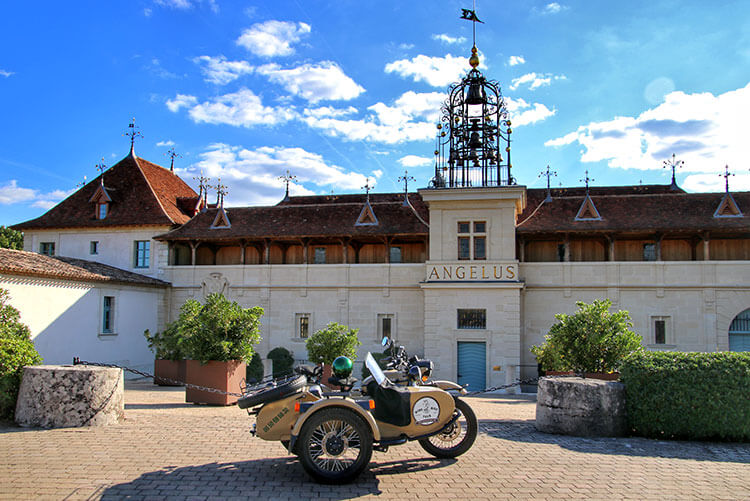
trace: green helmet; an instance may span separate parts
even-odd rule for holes
[[[340,379],[344,379],[348,378],[351,374],[353,369],[353,364],[351,360],[347,357],[343,356],[339,356],[333,361],[332,368],[333,373],[336,377]]]

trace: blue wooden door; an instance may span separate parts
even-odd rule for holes
[[[484,390],[486,387],[486,344],[483,342],[458,342],[458,384],[463,385],[468,384],[468,391]]]

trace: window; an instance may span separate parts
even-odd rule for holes
[[[97,218],[100,219],[104,219],[107,217],[108,211],[108,205],[105,203],[100,203],[98,204],[97,205]]]
[[[558,244],[557,247],[558,261],[560,262],[564,262],[565,260],[565,244]]]
[[[95,255],[98,254],[98,246],[99,242],[97,241],[91,241],[90,244],[90,253],[91,255]]]
[[[390,253],[389,262],[392,263],[401,263],[402,261],[402,252],[401,247],[390,247]]]
[[[310,317],[310,313],[296,313],[296,337],[301,339],[305,339],[309,337]]]
[[[54,256],[55,254],[55,242],[41,242],[40,245],[40,249],[39,253],[42,254],[50,256]]]
[[[314,264],[325,264],[326,262],[326,248],[324,247],[316,247],[314,251]]]
[[[656,245],[653,243],[647,243],[643,245],[643,261],[656,261]]]
[[[670,317],[666,316],[651,316],[652,344],[655,345],[664,345],[671,344],[670,327]]]
[[[457,329],[486,329],[486,309],[457,309]]]
[[[102,334],[110,334],[114,333],[114,310],[115,298],[112,296],[103,296],[102,321]]]
[[[135,241],[135,247],[134,266],[137,268],[148,268],[150,263],[150,241]]]
[[[377,327],[378,341],[384,337],[388,337],[389,339],[393,339],[395,332],[395,319],[393,314],[377,314],[377,321],[378,325]]]
[[[458,222],[458,260],[482,260],[486,259],[486,221],[474,221],[473,224],[470,222]]]

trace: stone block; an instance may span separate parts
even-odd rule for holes
[[[618,382],[575,377],[546,377],[539,380],[536,411],[536,428],[541,432],[579,436],[623,436],[627,434],[627,428],[624,385]]]
[[[124,417],[124,387],[122,369],[80,365],[73,366],[51,365],[25,367],[16,407],[15,418],[19,426],[53,428],[66,427],[99,426],[114,424]]]

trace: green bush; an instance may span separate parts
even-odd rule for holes
[[[0,226],[0,248],[6,248],[16,250],[23,250],[23,233],[21,232],[5,226]]]
[[[633,434],[655,438],[714,439],[750,441],[750,352],[689,353],[677,352],[643,352],[632,354],[626,358],[621,367],[621,380],[625,385],[628,420]]]
[[[530,348],[544,370],[572,370],[579,373],[610,372],[618,370],[622,359],[631,353],[643,350],[640,336],[630,330],[632,326],[629,313],[625,311],[609,312],[611,300],[596,300],[591,304],[576,302],[579,309],[574,315],[560,314],[554,315],[558,322],[552,326],[544,344]]]
[[[292,373],[294,363],[294,359],[289,350],[282,347],[277,347],[268,353],[267,358],[273,360],[272,369],[272,373],[274,378],[286,375]]]
[[[181,341],[180,346],[187,358],[204,362],[239,360],[250,362],[254,353],[253,346],[261,340],[259,332],[260,320],[264,310],[260,307],[243,308],[235,302],[231,302],[222,295],[214,293],[208,296],[204,305],[193,299],[188,300],[183,304],[178,320],[174,323]]]
[[[35,348],[30,336],[30,332],[27,326],[20,322],[20,313],[9,304],[10,295],[6,290],[0,288],[0,419],[13,419],[24,366],[40,364],[42,360]]]
[[[182,346],[182,338],[180,335],[177,322],[172,322],[163,332],[152,335],[148,329],[144,331],[144,336],[147,340],[149,349],[155,353],[155,358],[161,360],[168,360],[177,361],[185,358]]]
[[[386,363],[381,360],[390,354],[385,352],[381,353],[376,352],[371,354],[377,363],[380,368],[384,370],[386,369]],[[371,374],[370,370],[369,370],[364,362],[362,365],[362,370],[361,374],[363,380],[370,376]]]
[[[246,383],[258,382],[262,380],[264,376],[264,370],[262,361],[260,356],[256,351],[252,357],[246,368]]]
[[[351,329],[347,326],[335,322],[331,322],[323,329],[316,332],[307,339],[306,346],[308,353],[308,360],[316,364],[322,362],[330,365],[337,356],[346,356],[353,360],[356,360],[357,349],[361,344],[357,337],[358,329]]]

